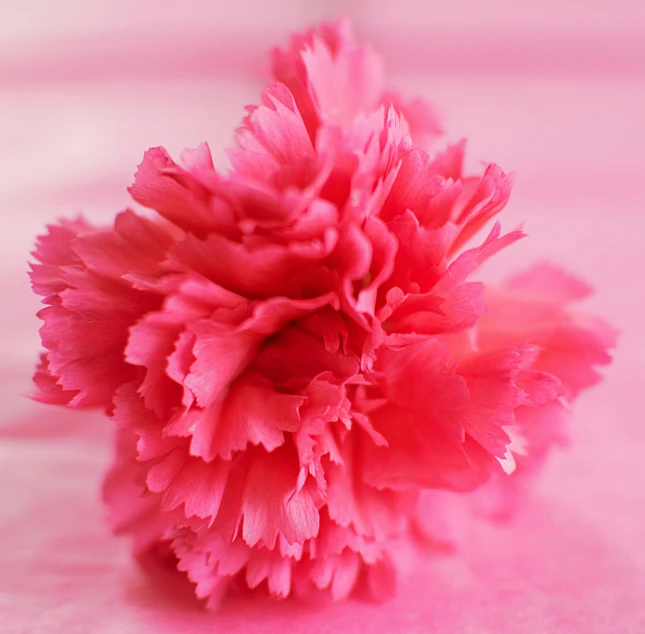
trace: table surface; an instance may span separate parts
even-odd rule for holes
[[[173,153],[207,139],[220,162],[245,104],[256,101],[261,85],[261,46],[330,9],[289,1],[277,2],[282,12],[242,3],[158,3],[96,2],[89,14],[78,0],[3,4],[0,17],[0,209],[2,216],[0,286],[0,399],[0,629],[2,633],[94,634],[234,632],[551,633],[645,633],[645,430],[642,401],[645,378],[645,247],[645,179],[642,166],[645,143],[645,5],[638,2],[545,2],[534,16],[510,1],[449,3],[433,12],[412,0],[395,3],[334,2],[332,8],[356,14],[358,25],[388,52],[394,86],[433,99],[444,113],[449,138],[469,137],[471,165],[491,159],[516,172],[516,188],[501,222],[510,230],[522,221],[530,238],[503,253],[487,272],[492,278],[545,257],[561,263],[590,281],[598,291],[587,307],[613,322],[622,332],[615,358],[603,384],[581,398],[575,412],[572,447],[554,455],[531,500],[511,524],[473,524],[460,556],[434,555],[410,568],[393,603],[382,606],[361,602],[313,606],[232,600],[216,615],[204,613],[184,594],[158,588],[130,562],[127,542],[109,535],[97,491],[101,475],[110,458],[111,428],[99,415],[38,406],[25,397],[39,346],[36,297],[32,297],[25,271],[31,243],[45,222],[82,209],[92,218],[105,219],[130,203],[125,190],[145,148],[162,143]],[[225,53],[239,31],[235,60]]]

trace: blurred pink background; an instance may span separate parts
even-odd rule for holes
[[[0,632],[269,632],[573,632],[618,634],[645,632],[645,430],[641,400],[645,378],[645,250],[641,242],[645,226],[645,4],[640,0],[545,0],[537,4],[511,0],[428,2],[409,0],[302,1],[138,0],[4,0],[0,5],[0,243],[1,255],[0,458]],[[127,543],[109,537],[97,491],[100,475],[110,456],[109,427],[96,416],[43,408],[25,398],[39,347],[38,299],[31,295],[26,273],[29,249],[46,222],[82,210],[91,218],[106,220],[129,203],[126,189],[145,148],[164,144],[172,154],[207,139],[220,164],[244,105],[256,101],[263,84],[266,49],[312,21],[342,14],[352,17],[360,35],[383,53],[393,86],[430,99],[441,109],[450,140],[468,136],[470,161],[493,160],[516,172],[516,188],[501,222],[509,229],[523,221],[530,238],[497,259],[491,277],[545,257],[564,263],[598,289],[588,308],[612,321],[623,333],[605,383],[581,399],[575,415],[573,448],[554,456],[531,505],[510,526],[473,526],[462,557],[435,557],[414,567],[393,604],[383,607],[360,603],[312,609],[232,603],[219,616],[206,615],[180,598],[159,595],[129,561]]]

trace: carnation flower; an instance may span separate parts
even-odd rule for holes
[[[207,605],[215,607],[228,588],[265,588],[277,598],[323,591],[340,600],[361,587],[380,599],[393,593],[397,549],[412,533],[447,540],[436,521],[494,488],[507,501],[565,436],[564,415],[571,400],[599,379],[596,367],[609,362],[614,335],[608,326],[576,312],[571,306],[590,292],[585,283],[546,263],[494,287],[473,280],[481,263],[524,236],[520,230],[504,234],[493,221],[509,199],[513,176],[490,164],[481,175],[463,175],[464,142],[434,149],[441,130],[431,108],[385,91],[379,57],[356,43],[346,21],[294,36],[287,48],[273,52],[273,82],[241,123],[227,172],[215,170],[207,144],[185,152],[177,163],[160,147],[146,152],[129,193],[155,215],[123,210],[110,227],[95,227],[81,218],[53,225],[38,241],[31,275],[35,292],[44,296],[41,336],[46,351],[36,372],[37,398],[48,403],[104,409],[117,427],[116,459],[105,480],[104,495],[115,530],[133,535],[137,553],[154,553],[186,573]]]

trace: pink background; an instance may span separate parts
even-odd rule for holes
[[[0,250],[1,255],[0,368],[0,633],[286,632],[567,632],[620,634],[645,632],[645,430],[642,401],[645,378],[645,247],[645,173],[645,4],[639,0],[545,0],[537,4],[514,0],[299,2],[127,0],[4,0],[0,5]],[[488,158],[517,173],[515,192],[501,221],[510,229],[523,220],[530,237],[497,260],[489,275],[548,256],[587,278],[598,290],[588,307],[611,320],[623,333],[605,383],[581,399],[575,416],[573,448],[555,455],[532,501],[510,526],[472,525],[461,557],[438,556],[411,565],[397,599],[386,607],[357,602],[323,607],[230,602],[218,616],[203,613],[182,595],[162,594],[130,563],[127,544],[108,535],[96,489],[110,456],[110,428],[99,416],[40,407],[25,398],[38,348],[37,298],[31,296],[25,271],[29,249],[44,223],[82,209],[92,218],[106,219],[129,203],[125,189],[146,147],[163,144],[173,153],[206,139],[220,159],[246,104],[256,100],[263,81],[263,54],[270,45],[317,18],[341,13],[353,16],[361,34],[383,52],[394,86],[432,99],[442,110],[450,139],[469,136],[471,164]]]

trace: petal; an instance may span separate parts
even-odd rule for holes
[[[158,212],[164,218],[183,230],[191,231],[199,235],[208,230],[227,226],[230,220],[225,206],[213,204],[210,191],[204,186],[204,176],[198,178],[175,163],[164,148],[158,147],[147,151],[137,170],[134,183],[128,190],[135,201]],[[212,166],[202,161],[201,166],[211,170],[210,178],[217,179]]]
[[[262,96],[262,105],[250,108],[250,112],[237,132],[236,139],[239,149],[229,151],[228,155],[235,170],[243,176],[259,181],[272,181],[282,187],[286,184],[284,174],[277,183],[275,177],[289,169],[289,185],[304,188],[313,179],[316,168],[315,154],[305,126],[289,89],[285,85],[277,84],[265,90]]]
[[[234,452],[245,450],[248,445],[262,445],[269,453],[284,444],[284,431],[294,432],[300,425],[299,409],[306,397],[279,393],[268,383],[251,376],[236,381],[222,402],[215,403],[198,414],[195,419],[191,443],[191,453],[208,461],[218,456],[231,461]]]
[[[187,517],[196,516],[202,518],[215,518],[218,514],[230,471],[230,463],[219,460],[207,463],[200,458],[189,457],[185,450],[179,447],[149,469],[146,481],[149,491],[162,494],[162,509],[172,510],[183,504]]]
[[[282,534],[289,543],[302,542],[313,537],[318,533],[319,517],[316,507],[307,486],[296,492],[296,481],[299,468],[297,454],[293,446],[285,445],[268,454],[260,450],[254,453],[245,481],[240,510],[243,519],[242,534],[245,542],[251,546],[261,542],[269,549],[274,548],[278,534]]]
[[[537,347],[526,345],[482,354],[476,354],[460,362],[458,374],[466,379],[469,396],[469,402],[462,411],[465,431],[480,444],[486,451],[500,458],[504,457],[507,445],[511,441],[503,427],[514,424],[514,411],[523,399],[523,392],[515,381],[525,365],[530,364],[537,354]]]

